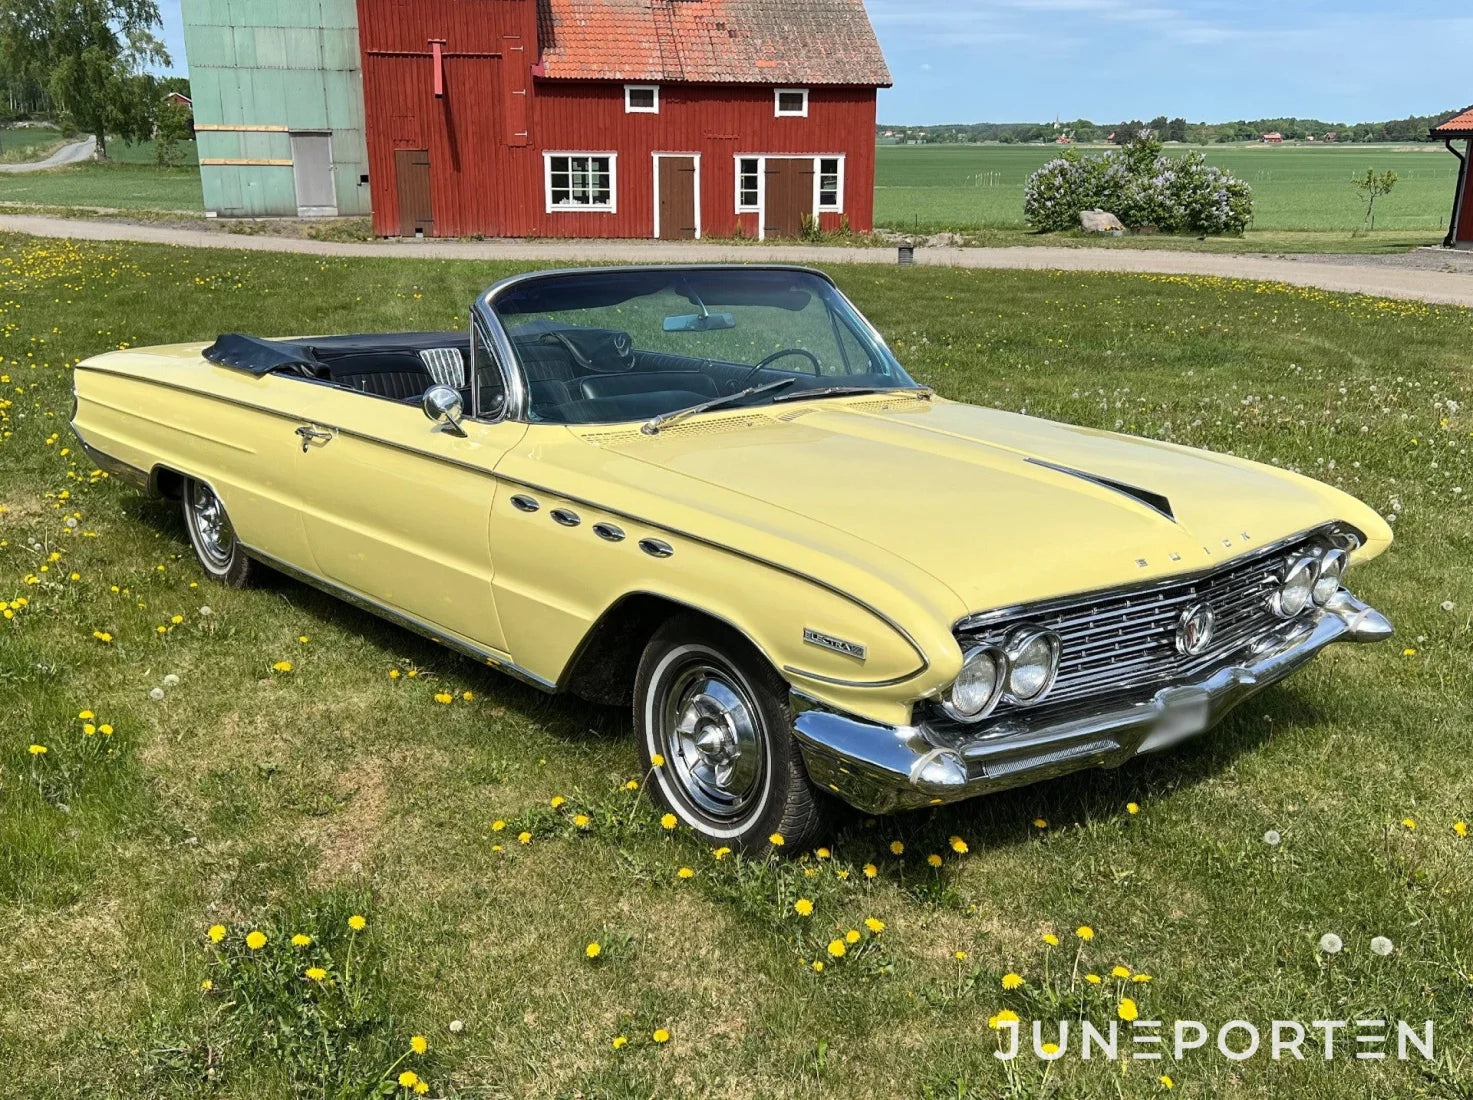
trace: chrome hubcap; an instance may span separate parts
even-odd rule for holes
[[[685,670],[669,691],[664,734],[667,760],[682,792],[693,806],[709,816],[725,819],[739,817],[759,794],[764,766],[761,738],[752,704],[726,674],[704,663]]]
[[[191,499],[191,515],[201,554],[211,564],[222,568],[229,565],[235,544],[235,537],[228,517],[219,499],[207,486],[195,482]]]

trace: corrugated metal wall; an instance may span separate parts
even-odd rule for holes
[[[873,218],[876,91],[867,88],[811,89],[808,118],[775,118],[772,87],[668,86],[661,89],[659,114],[625,114],[623,83],[574,83],[535,79],[531,74],[537,59],[536,0],[358,0],[375,231],[385,236],[401,232],[394,150],[428,150],[435,233],[442,236],[643,237],[654,236],[656,152],[699,154],[701,235],[759,234],[757,214],[736,214],[736,157],[770,154],[845,157],[844,213],[822,215],[823,226],[836,229],[845,217],[855,230],[869,231]],[[543,152],[616,153],[616,212],[547,211]],[[432,42],[442,41],[445,96],[436,99]]]
[[[368,214],[371,190],[361,179],[368,172],[363,117],[363,98],[355,0],[181,0],[206,211],[225,216],[296,216],[298,209],[291,150],[290,131],[329,132],[332,137],[333,181],[339,214]]]

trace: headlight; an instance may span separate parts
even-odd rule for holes
[[[965,721],[977,721],[989,714],[1000,696],[1007,670],[1007,656],[1000,650],[990,645],[969,650],[965,656],[961,671],[950,689],[944,708],[951,717]]]
[[[1037,702],[1049,691],[1057,674],[1060,652],[1060,640],[1054,632],[1030,627],[1022,627],[1012,633],[1007,640],[1006,649],[1009,664],[1008,691],[1012,698],[1021,703]]]
[[[1340,588],[1345,570],[1348,564],[1348,557],[1344,550],[1332,549],[1321,559],[1318,578],[1314,584],[1313,593],[1314,602],[1322,607],[1331,599]]]
[[[1276,614],[1285,619],[1292,618],[1303,612],[1311,604],[1319,576],[1320,563],[1317,559],[1306,557],[1294,560],[1289,567],[1283,583],[1274,596],[1273,607]]]

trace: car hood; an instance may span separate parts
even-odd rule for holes
[[[813,401],[743,416],[686,421],[652,437],[629,431],[597,440],[627,456],[710,486],[714,497],[731,491],[788,514],[793,525],[821,524],[852,537],[838,543],[851,553],[857,540],[910,563],[951,589],[965,607],[977,611],[1201,570],[1336,519],[1352,523],[1368,535],[1368,553],[1378,552],[1391,537],[1379,516],[1344,493],[1303,477],[1240,459],[941,400],[908,397]]]

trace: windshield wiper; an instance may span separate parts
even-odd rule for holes
[[[934,395],[934,391],[927,387],[886,387],[835,386],[808,390],[776,397],[773,403],[834,396],[855,396],[886,393],[907,394],[929,398]]]
[[[685,408],[658,415],[643,425],[641,431],[647,435],[655,435],[665,426],[699,413],[715,410],[741,401],[748,398],[784,389],[794,384],[798,379],[790,378],[748,388],[735,393],[713,399]]]

